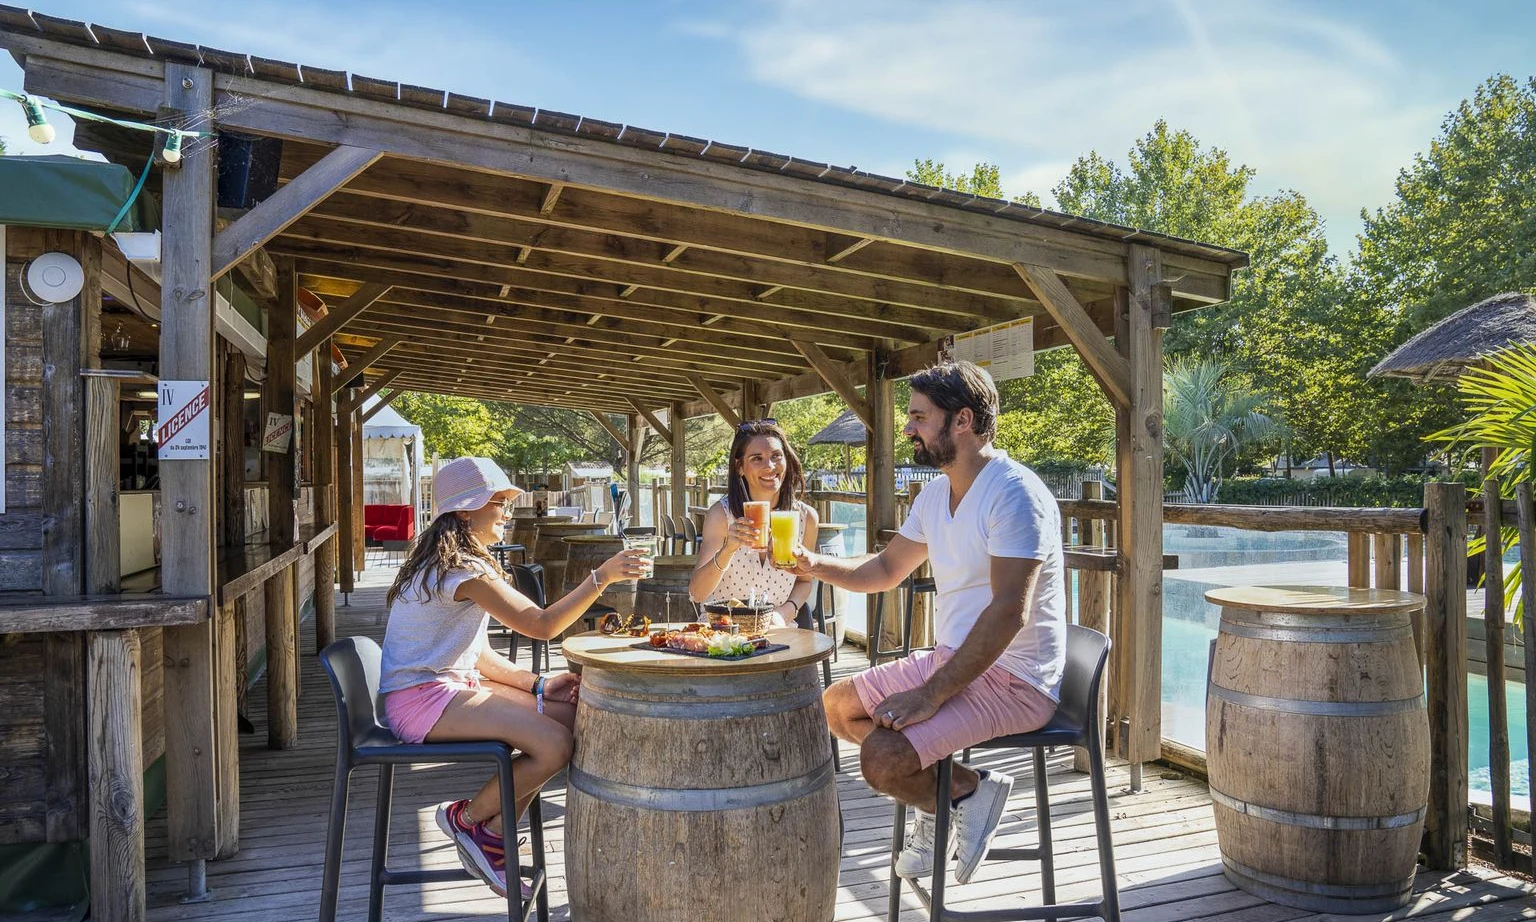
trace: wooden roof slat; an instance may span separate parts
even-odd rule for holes
[[[886,193],[894,193],[909,185],[908,181],[862,171],[856,171],[850,178],[851,183],[857,187]],[[930,187],[925,187],[920,184],[915,184],[921,189]]]
[[[243,76],[253,73],[252,65],[247,55],[241,53],[203,47],[201,51],[203,65],[225,73]]]
[[[740,162],[744,165],[754,168],[774,172],[782,171],[791,160],[790,156],[755,149],[749,152]]]
[[[201,66],[201,52],[197,45],[188,43],[175,41],[146,35],[145,40],[148,47],[155,56],[178,62]]]
[[[740,165],[750,152],[750,148],[714,141],[710,141],[707,148],[699,155],[705,159],[736,165]]]
[[[791,156],[783,168],[783,172],[790,175],[813,179],[819,178],[829,170],[829,164],[807,160]]]
[[[493,121],[501,122],[521,126],[532,126],[538,110],[532,107],[506,103],[498,100],[493,102],[490,117]]]
[[[149,53],[149,48],[142,33],[109,28],[98,25],[92,25],[92,31],[100,45],[104,48],[136,55],[144,55]]]
[[[641,388],[606,388],[607,382],[542,376],[548,373],[546,368],[531,363],[521,366],[485,364],[458,359],[454,363],[430,367],[402,358],[390,365],[387,361],[379,370],[379,374],[395,371],[401,372],[402,377],[418,380],[455,381],[460,378],[486,388],[517,389],[532,393],[577,395],[611,405],[621,405],[624,395],[635,395],[648,398],[653,393],[662,399],[674,399],[665,392],[651,392]]]
[[[659,149],[667,138],[667,133],[637,127],[632,125],[626,125],[622,133],[617,140],[621,143],[632,146],[648,149]]]
[[[696,138],[689,136],[669,133],[662,145],[663,150],[672,153],[696,156],[703,153],[710,143],[708,140]]]
[[[395,102],[400,100],[400,86],[399,82],[365,76],[353,73],[351,77],[351,90],[358,95],[387,102]]]
[[[445,108],[452,113],[478,118],[489,118],[492,104],[491,99],[470,96],[449,92],[446,97]]]
[[[261,57],[252,55],[249,59],[254,77],[261,79],[291,85],[297,85],[305,82],[298,64],[279,60]]]
[[[427,109],[441,109],[445,108],[446,91],[437,89],[401,83],[399,87],[399,98],[402,103],[416,107]]]
[[[473,375],[490,382],[502,382],[552,390],[566,389],[581,392],[612,394],[652,395],[665,399],[688,400],[698,397],[689,387],[617,378],[597,379],[590,368],[584,372],[548,365],[539,365],[537,360],[476,353],[468,349],[435,344],[431,350],[418,346],[377,364],[379,368],[402,367],[415,370],[424,375],[448,376]],[[421,361],[427,358],[436,358],[435,362]]]
[[[25,9],[0,5],[0,27],[17,32],[42,32],[32,12]]]
[[[565,133],[574,133],[581,120],[581,116],[573,114],[540,108],[537,112],[533,124],[540,129]]]
[[[317,67],[300,64],[304,85],[326,91],[342,93],[350,93],[350,86],[347,73],[343,71]]]
[[[578,134],[610,140],[616,139],[622,134],[624,127],[623,123],[618,123],[583,117],[576,129]]]
[[[591,400],[560,397],[540,397],[536,399],[521,399],[504,388],[497,389],[408,378],[403,376],[394,383],[397,388],[411,391],[465,397],[516,404],[585,411],[597,410],[601,412],[622,413],[631,412],[627,404],[610,404]]]
[[[32,12],[32,18],[36,28],[47,35],[78,43],[89,44],[96,44],[96,39],[88,25],[80,21],[51,16],[40,12]]]

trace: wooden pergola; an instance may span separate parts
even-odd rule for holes
[[[237,390],[251,356],[234,351],[217,332],[212,285],[226,273],[267,312],[263,355],[267,407],[314,420],[314,525],[340,524],[340,546],[361,548],[360,505],[335,483],[357,483],[359,409],[365,396],[415,390],[591,411],[628,454],[631,483],[645,425],[671,443],[674,471],[682,472],[684,419],[717,412],[730,422],[762,414],[772,402],[834,390],[869,427],[868,532],[872,543],[895,522],[893,381],[934,361],[945,336],[1033,317],[1035,349],[1075,347],[1117,410],[1118,503],[1111,746],[1134,764],[1159,757],[1162,604],[1162,333],[1176,313],[1222,302],[1246,256],[1231,250],[749,148],[219,50],[0,7],[0,44],[24,66],[26,91],[119,118],[282,141],[280,189],[244,213],[215,213],[216,145],[193,143],[179,164],[156,169],[164,232],[158,285],[105,244],[102,283],[108,295],[157,315],[160,379],[222,381]],[[238,473],[211,461],[162,461],[163,593],[178,597],[215,597],[216,555],[235,538],[215,515]],[[167,690],[166,707],[183,709],[167,751],[173,856],[194,862],[220,855],[228,781],[186,751],[189,728],[212,735],[212,718],[197,719],[220,669],[211,660]],[[285,548],[295,543],[299,476],[292,463],[268,476],[268,540]],[[137,171],[150,153],[143,133],[82,121],[75,141]],[[353,568],[335,567],[332,541],[316,557],[317,631],[327,640],[331,573],[349,590]],[[340,372],[321,360],[312,409],[295,394],[295,362],[334,343],[347,359]],[[213,628],[206,622],[178,628],[180,655],[214,657]],[[295,332],[300,287],[329,301],[329,314],[301,336]],[[267,650],[274,677],[292,651]],[[672,477],[674,508],[681,508],[684,477]]]

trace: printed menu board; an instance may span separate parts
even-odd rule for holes
[[[956,334],[942,342],[940,349],[940,358],[952,361],[968,361],[987,369],[996,382],[1032,375],[1034,370],[1033,353],[1033,329],[1032,318],[1024,318],[973,331]]]

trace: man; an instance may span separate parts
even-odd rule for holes
[[[864,594],[891,590],[928,559],[936,582],[936,651],[920,651],[834,684],[823,693],[829,724],[836,737],[860,745],[861,769],[871,787],[917,809],[912,831],[895,867],[907,879],[932,873],[937,761],[994,736],[1038,730],[1055,712],[1065,657],[1065,608],[1059,509],[1040,478],[993,445],[999,398],[989,374],[969,362],[933,366],[911,376],[912,394],[904,434],[912,441],[916,463],[938,467],[943,473],[921,491],[897,537],[880,553],[849,561],[800,550],[797,571]],[[958,883],[968,882],[984,857],[1004,811],[1013,780],[1000,772],[977,772],[956,762],[951,788]]]

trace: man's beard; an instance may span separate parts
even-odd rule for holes
[[[913,459],[916,464],[930,467],[941,468],[948,466],[955,460],[957,453],[955,444],[946,428],[940,432],[932,446],[925,442],[913,441]]]

